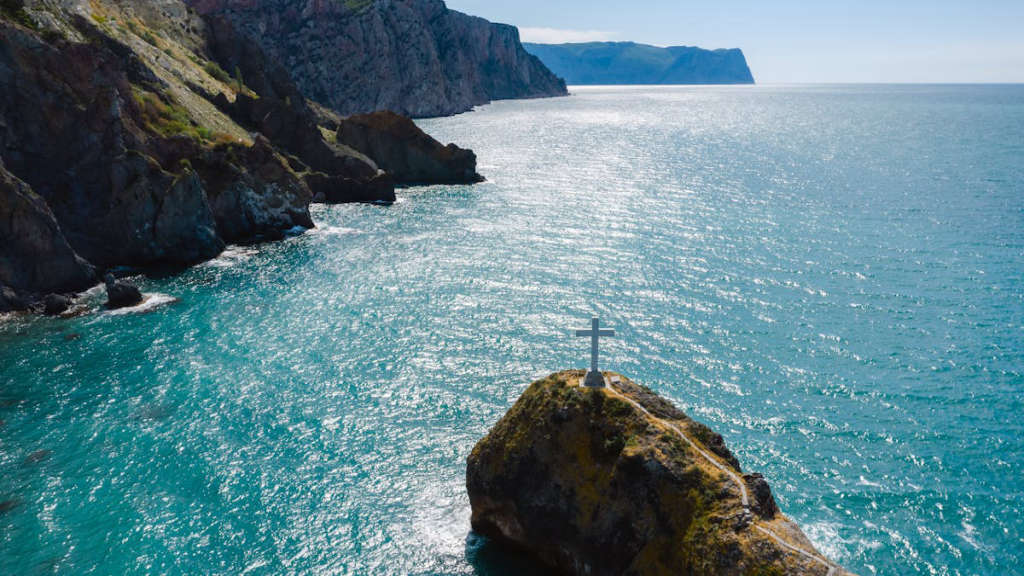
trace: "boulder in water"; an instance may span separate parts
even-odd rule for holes
[[[139,289],[132,284],[115,279],[113,275],[108,273],[105,277],[105,284],[108,297],[107,308],[111,309],[115,309],[139,305],[143,301],[143,297]]]
[[[59,294],[49,294],[44,298],[42,303],[43,313],[48,316],[57,316],[67,311],[72,306],[72,299],[65,295]]]
[[[559,572],[592,576],[681,574],[706,575],[790,574],[807,576],[846,573],[816,550],[796,524],[777,511],[767,483],[760,475],[743,476],[738,463],[718,435],[645,388],[608,372],[612,387],[587,388],[580,385],[584,371],[566,371],[533,383],[468,457],[467,484],[472,510],[471,524],[475,532],[525,552]]]

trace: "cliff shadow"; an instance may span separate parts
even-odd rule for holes
[[[475,574],[479,576],[520,576],[524,574],[532,574],[542,576],[553,576],[557,574],[522,552],[502,545],[484,536],[471,531],[466,538],[465,552],[467,561],[474,569]]]

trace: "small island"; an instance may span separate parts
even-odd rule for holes
[[[778,509],[766,480],[759,474],[745,474],[720,435],[693,419],[648,389],[612,372],[603,372],[610,386],[583,387],[584,370],[559,372],[531,384],[513,407],[475,447],[468,458],[466,480],[472,508],[472,526],[476,532],[525,552],[554,569],[569,574],[831,575],[848,573],[817,551],[797,525]]]

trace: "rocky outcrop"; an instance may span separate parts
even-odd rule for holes
[[[387,111],[380,111],[369,114],[352,116],[341,120],[337,133],[337,141],[375,159],[377,163],[399,183],[455,184],[480,182],[484,179],[476,172],[476,156],[472,151],[459,148],[454,144],[443,145],[417,127],[410,118]]]
[[[139,305],[143,300],[143,296],[140,290],[135,286],[129,283],[117,280],[113,275],[108,273],[104,279],[105,288],[107,293],[107,309],[115,309],[129,307]]]
[[[202,186],[195,174],[186,170],[175,174],[166,170],[148,153],[148,137],[137,96],[143,93],[139,86],[158,86],[158,82],[131,58],[130,52],[118,53],[103,41],[76,43],[59,37],[48,40],[33,32],[0,20],[0,153],[10,171],[30,184],[49,205],[73,249],[95,265],[147,265],[155,263],[189,264],[215,255],[223,249]]]
[[[310,228],[314,226],[309,211],[312,193],[301,177],[293,171],[285,157],[274,149],[266,137],[257,134],[252,145],[228,143],[204,147],[187,138],[177,138],[166,141],[159,147],[158,156],[163,164],[181,165],[195,170],[203,184],[219,236],[226,242],[241,243],[256,240],[281,238],[287,230],[297,227]]]
[[[317,200],[331,202],[391,202],[395,200],[393,179],[385,173],[369,158],[339,147],[323,138],[318,115],[295,85],[287,71],[275,61],[267,58],[256,41],[238,32],[234,22],[224,17],[210,14],[207,18],[207,45],[220,66],[236,71],[253,93],[239,92],[232,101],[222,94],[215,98],[217,106],[243,125],[262,134],[275,145],[292,154],[308,186],[313,189]]]
[[[295,227],[314,228],[308,207],[313,198],[310,189],[290,168],[284,158],[272,148],[266,138],[257,135],[253,146],[230,145],[208,152],[200,161],[202,166],[199,170],[208,186],[211,207],[221,236],[228,242],[242,242],[257,238],[281,238],[284,232]]]
[[[6,168],[2,174],[20,187],[6,186],[4,202],[18,213],[5,224],[10,230],[34,226],[40,231],[27,242],[1,244],[0,309],[26,308],[50,293],[74,292],[82,283],[68,273],[74,258],[87,270],[127,266],[144,268],[188,265],[216,256],[228,242],[247,242],[279,238],[291,229],[313,227],[308,208],[310,202],[394,202],[395,178],[369,156],[337,141],[338,117],[328,109],[312,103],[293,79],[289,55],[264,50],[258,24],[260,8],[247,4],[245,14],[202,4],[201,16],[183,0],[9,0],[0,4],[0,156]],[[366,125],[362,135],[390,164],[423,180],[468,181],[475,174],[473,153],[453,147],[434,147],[428,136],[411,132],[373,134],[374,127]],[[331,13],[351,15],[353,3],[332,3]],[[378,74],[359,82],[391,87]],[[50,298],[50,311],[60,307],[59,298]],[[312,4],[313,13],[322,14],[323,3]],[[32,262],[53,272],[31,271]],[[287,10],[280,16],[286,20],[298,17]],[[401,9],[417,11],[417,1]]]
[[[323,139],[320,129],[301,108],[291,105],[289,101],[270,98],[253,98],[241,93],[233,104],[220,99],[218,105],[242,124],[253,127],[286,150],[292,152],[307,186],[315,191],[318,201],[335,203],[350,202],[395,201],[394,179],[369,158],[345,151]]]
[[[545,97],[567,95],[565,84],[522,47],[516,27],[492,23],[448,9],[441,0],[405,0],[341,2],[327,2],[320,0],[189,0],[199,13],[227,18],[244,33],[259,42],[265,52],[283,64],[306,96],[345,115],[388,110],[415,117],[450,115],[496,99]]]
[[[96,282],[95,272],[92,266],[76,254],[66,240],[53,214],[43,199],[33,192],[29,186],[9,173],[0,160],[0,248],[0,311],[26,308],[33,302],[52,293],[73,293],[87,288]]]
[[[774,574],[820,575],[845,573],[816,551],[797,526],[778,511],[766,481],[758,475],[743,476],[738,464],[719,436],[646,389],[613,374],[613,388],[580,388],[583,371],[568,371],[534,382],[467,458],[467,486],[472,507],[473,530],[524,551],[563,573],[596,575],[656,575],[665,574],[722,575]]]
[[[256,136],[251,145],[231,134],[212,132],[218,126],[245,136],[246,132],[203,100],[208,93],[199,86],[187,87],[185,80],[207,73],[187,56],[181,56],[179,78],[156,66],[158,60],[185,48],[165,36],[158,40],[135,19],[129,28],[151,39],[144,41],[124,26],[102,29],[70,8],[68,12],[33,12],[50,18],[63,17],[55,29],[37,29],[0,17],[0,154],[10,171],[29,183],[52,211],[71,247],[85,259],[103,268],[114,266],[188,265],[215,256],[228,243],[280,237],[288,229],[313,226],[308,209],[312,196],[308,186],[266,138]],[[91,8],[113,10],[116,6],[92,2]],[[150,42],[167,43],[154,56]],[[309,137],[323,142],[315,124]],[[93,20],[107,19],[108,13],[96,12]],[[179,38],[185,44],[200,42],[194,38]],[[134,9],[150,5],[146,1],[132,5]],[[377,168],[366,169],[376,177]]]
[[[330,175],[320,172],[310,172],[303,178],[313,193],[315,201],[325,203],[372,202],[389,203],[395,201],[395,183],[387,173],[382,171],[375,176],[367,179],[350,178],[346,176]]]
[[[661,47],[629,42],[594,42],[552,45],[548,44],[524,44],[525,49],[540,58],[549,68],[573,85],[656,84],[753,84],[754,80],[742,51],[738,49],[726,49],[708,50],[696,47],[683,46]]]

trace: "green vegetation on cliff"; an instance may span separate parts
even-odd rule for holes
[[[15,209],[13,228],[33,230],[48,237],[33,242],[0,246],[0,261],[42,262],[59,252],[47,246],[68,244],[72,255],[95,267],[188,265],[217,255],[227,243],[279,238],[288,230],[313,227],[309,202],[393,202],[396,182],[470,183],[479,180],[474,153],[434,141],[406,118],[394,117],[385,123],[341,119],[336,112],[311,103],[282,63],[260,46],[263,34],[250,13],[230,19],[187,0],[0,0],[0,126],[5,130],[0,152],[6,175],[26,188],[15,198],[12,186],[5,191],[12,203],[33,193],[47,210]],[[0,267],[0,311],[30,307],[58,287],[69,292],[80,284],[21,265]],[[352,142],[364,145],[361,152],[338,139],[338,127],[347,122]],[[368,11],[375,3],[357,0],[340,7],[351,13]]]
[[[29,28],[35,29],[36,27],[30,16],[25,10],[22,0],[0,0],[0,17],[20,24]]]

